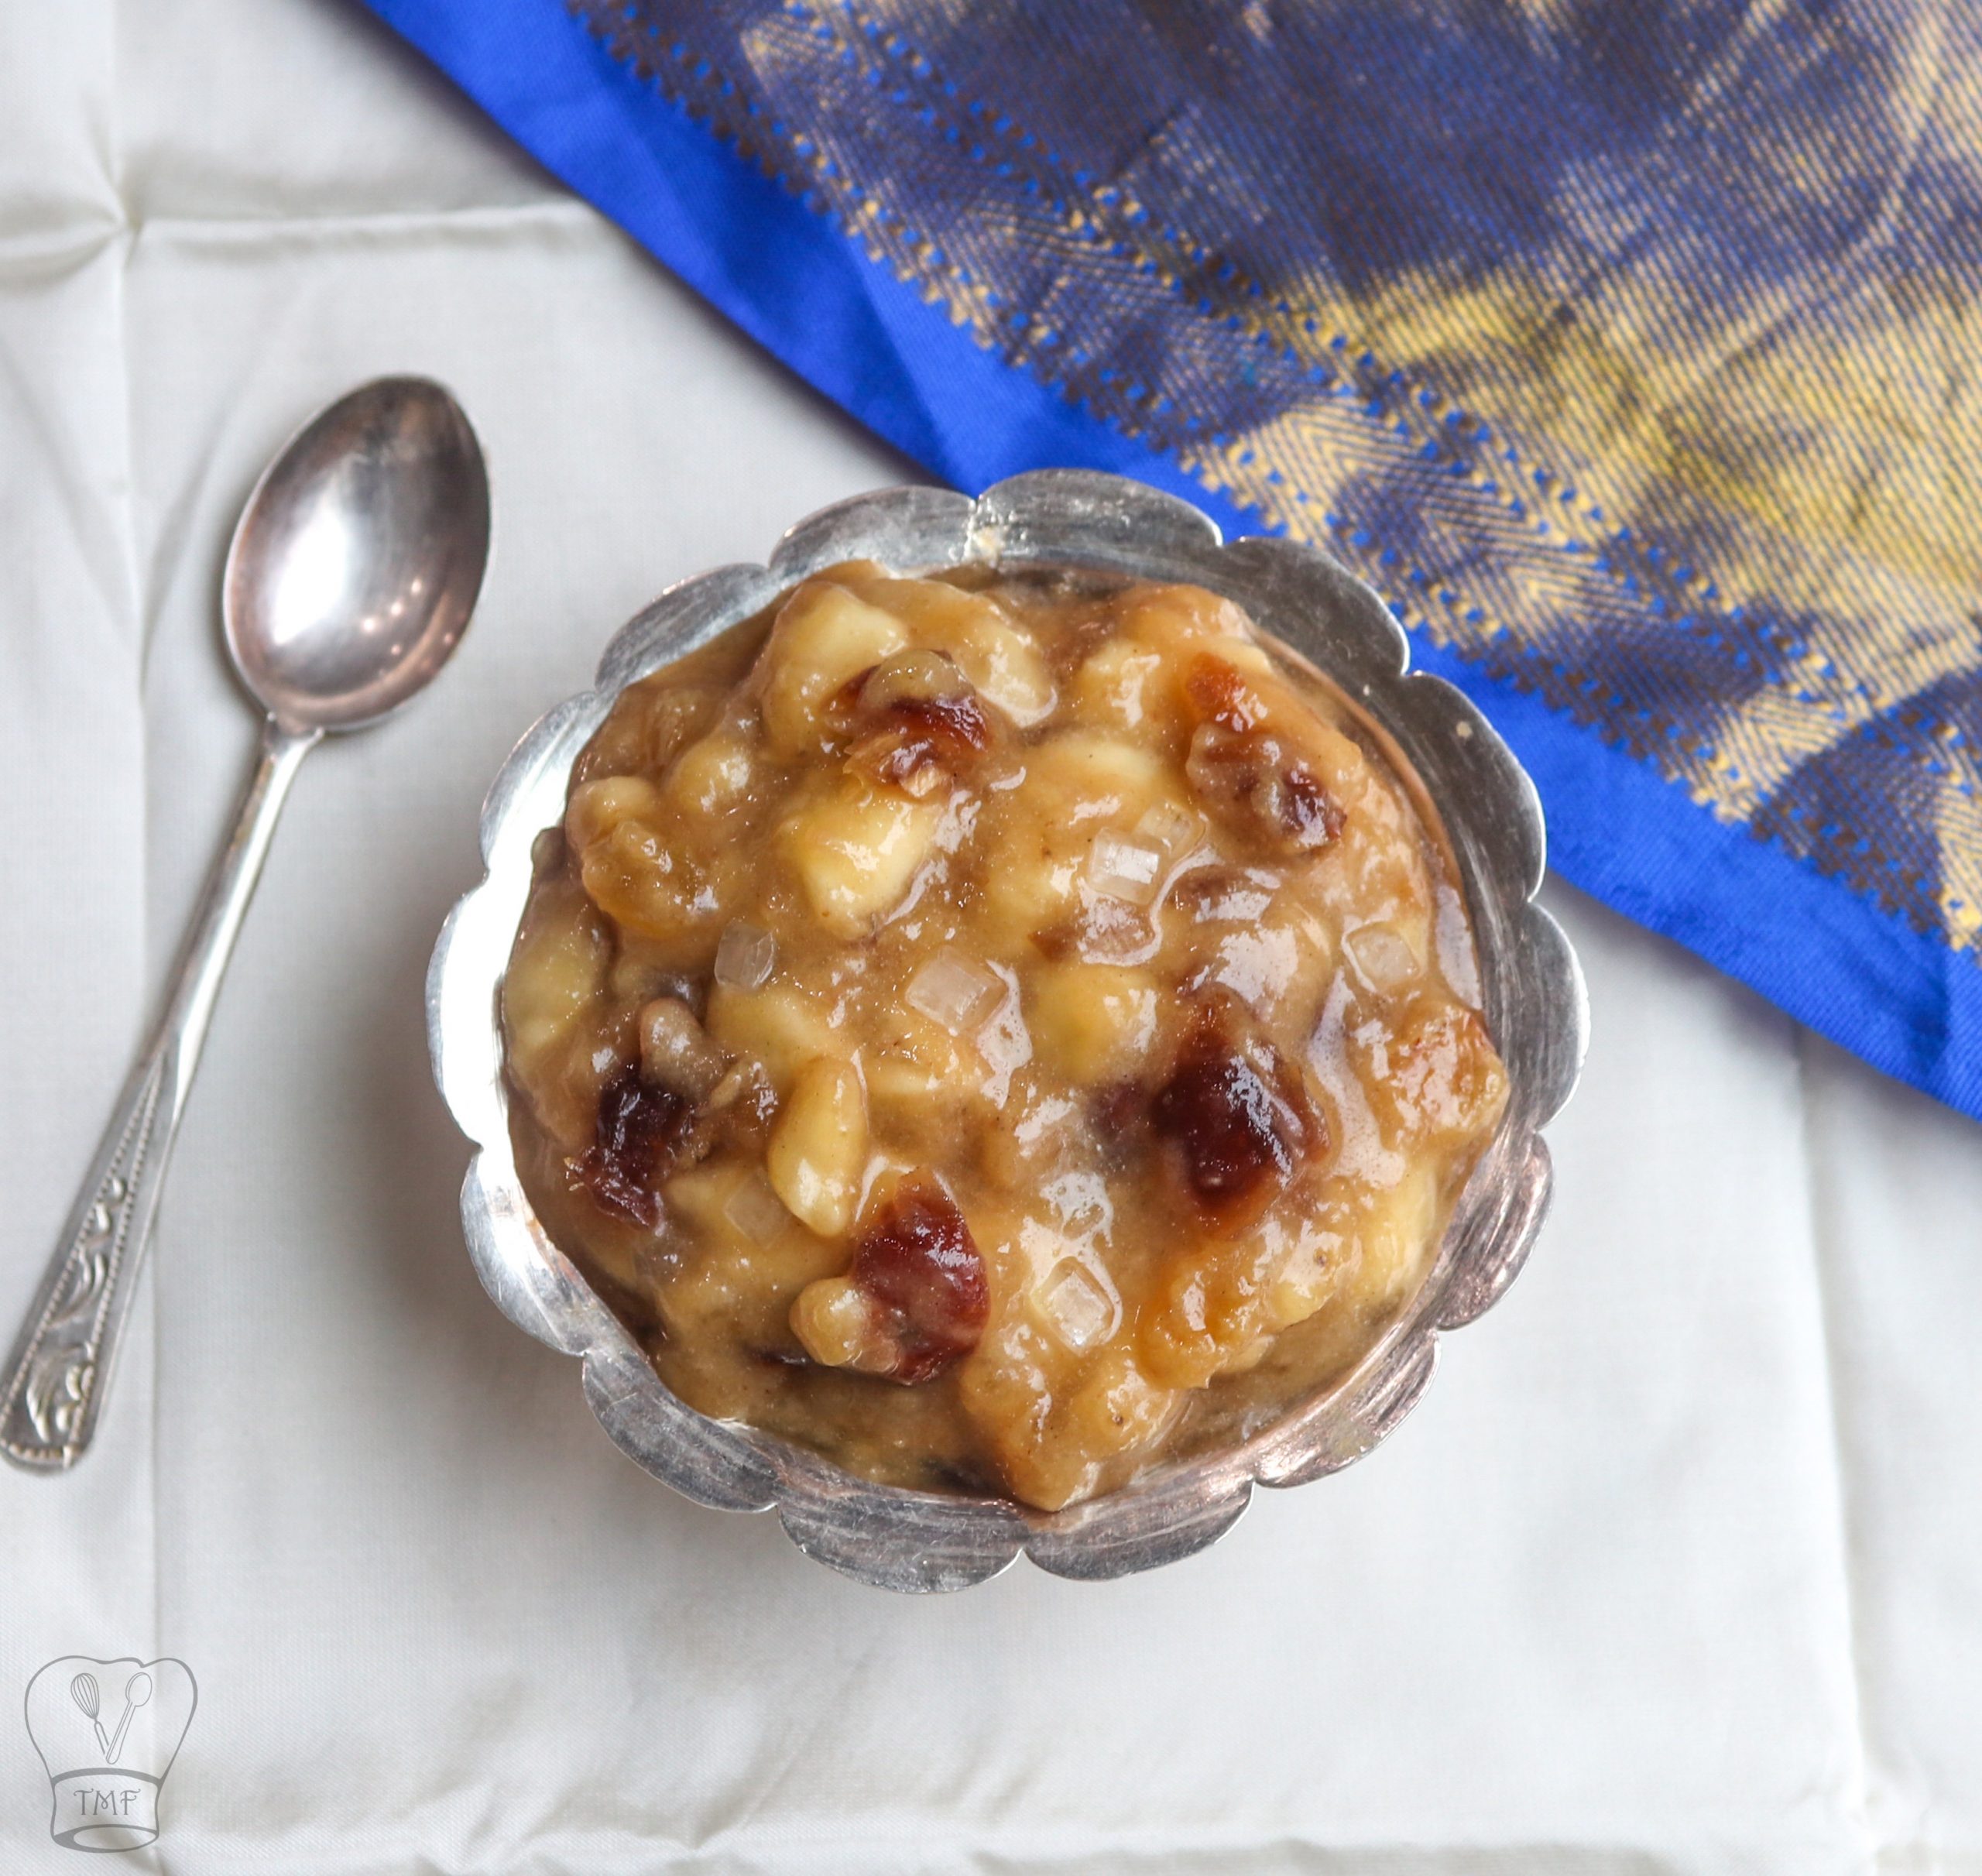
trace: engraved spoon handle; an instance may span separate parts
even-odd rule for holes
[[[0,1371],[0,1450],[22,1468],[51,1473],[70,1469],[90,1447],[153,1223],[176,1132],[224,974],[287,791],[302,759],[322,734],[285,729],[272,717],[265,724],[258,764],[242,800],[235,825],[206,883],[153,1036],[132,1070],[4,1371]]]

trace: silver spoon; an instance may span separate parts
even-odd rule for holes
[[[324,733],[369,725],[411,699],[445,663],[470,619],[488,557],[491,520],[485,464],[473,430],[451,396],[430,380],[399,376],[369,382],[325,408],[297,432],[259,479],[235,528],[224,575],[223,619],[228,651],[242,682],[267,710],[259,763],[231,836],[205,887],[153,1037],[133,1069],[0,1381],[0,1450],[24,1468],[57,1473],[73,1466],[91,1443],[182,1112],[223,975],[296,769]]]
[[[126,1710],[108,1747],[107,1757],[108,1765],[115,1767],[129,1726],[136,1710],[149,1702],[154,1689],[151,1677],[146,1673],[139,1670],[126,1683]]]

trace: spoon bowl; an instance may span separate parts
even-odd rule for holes
[[[446,389],[428,379],[400,376],[372,381],[325,408],[299,430],[258,481],[233,534],[222,585],[225,641],[242,682],[284,729],[344,731],[372,723],[399,707],[431,680],[467,628],[489,550],[490,506],[484,460],[466,417]]]
[[[125,1735],[138,1710],[149,1703],[154,1687],[149,1674],[140,1670],[127,1682],[125,1692],[126,1709],[109,1744],[108,1757],[114,1766],[122,1750]]]

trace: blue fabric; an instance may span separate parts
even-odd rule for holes
[[[1231,532],[1288,531],[1321,541],[1387,593],[1414,636],[1417,656],[1480,701],[1536,777],[1564,875],[1727,970],[1877,1065],[1982,1116],[1982,847],[1975,792],[1982,732],[1982,554],[1963,513],[1980,424],[1956,357],[1981,272],[1982,162],[1921,63],[1920,26],[1902,6],[1787,18],[1715,3],[1528,9],[1360,0],[1211,9],[995,0],[962,11],[910,0],[807,6],[793,0],[368,0],[540,159],[793,369],[937,475],[967,489],[1044,463],[1078,463],[1136,475],[1196,500]],[[1933,56],[1958,61],[1982,40],[1972,9],[1953,9]]]

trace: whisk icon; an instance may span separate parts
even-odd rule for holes
[[[70,1689],[76,1705],[91,1722],[107,1763],[112,1763],[111,1744],[100,1720],[100,1688],[95,1676],[87,1672],[79,1673],[74,1678]]]

